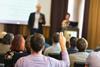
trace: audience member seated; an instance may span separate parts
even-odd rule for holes
[[[87,63],[89,64],[89,67],[100,67],[100,51],[96,52],[91,52],[87,59]]]
[[[25,42],[25,46],[27,53],[30,53],[30,55],[32,50],[31,49],[30,43],[30,39],[32,35],[27,37]]]
[[[8,51],[10,50],[10,46],[13,39],[14,39],[14,35],[10,33],[6,34],[2,40],[2,43],[0,43],[0,54],[4,54]]]
[[[81,39],[78,39],[77,43],[77,47],[79,51],[79,52],[72,54],[70,54],[71,67],[75,67],[73,66],[75,62],[86,62],[86,60],[89,54],[90,53],[84,51],[86,50],[88,46],[88,42],[83,38],[79,38]]]
[[[43,35],[38,33],[35,33],[31,38],[30,45],[31,43],[32,53],[32,54],[28,56],[20,58],[15,65],[15,67],[69,67],[70,65],[70,63],[68,53],[65,45],[66,41],[65,36],[64,38],[63,33],[60,33],[60,44],[61,48],[62,60],[60,61],[53,58],[42,55],[42,51],[44,47],[45,41],[45,39]]]
[[[100,51],[100,46],[96,46],[98,47],[93,51],[97,51],[95,52]]]
[[[50,53],[51,55],[51,53],[55,54],[53,53],[60,54],[61,50],[59,40],[59,34],[58,33],[54,33],[52,39],[53,37],[52,41],[53,39],[53,43],[52,46],[49,47],[45,50],[44,55],[48,55]]]
[[[26,51],[29,53],[31,53],[32,50],[30,46],[30,38],[34,35],[31,35],[27,37],[25,43]],[[46,51],[44,50],[51,45],[48,45],[50,44],[45,43],[45,47],[43,51]],[[43,52],[43,53],[44,53],[45,52]]]
[[[46,41],[45,43],[45,48],[51,47],[50,46]]]
[[[70,40],[70,48],[68,48],[68,53],[70,54],[78,52],[78,50],[76,46],[77,46],[77,38],[75,37],[71,37]]]
[[[9,50],[5,55],[5,67],[14,67],[14,65],[16,62],[20,57],[28,55],[27,51],[26,53],[25,50],[25,42],[24,37],[20,35],[16,35],[13,40],[10,48],[10,52]]]

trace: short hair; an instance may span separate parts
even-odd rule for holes
[[[53,36],[53,41],[54,43],[58,43],[59,41],[59,34],[58,33],[54,33]]]
[[[15,35],[15,36],[12,42],[11,47],[10,46],[11,51],[24,51],[25,49],[25,40],[23,36],[21,35]]]
[[[80,38],[79,40],[78,38],[77,44],[77,48],[80,49],[78,50],[82,52],[86,50],[84,49],[87,49],[88,45],[88,43],[86,39],[82,38]]]
[[[14,35],[11,33],[7,33],[2,40],[4,44],[11,44],[12,40],[14,39]]]
[[[38,53],[41,49],[42,50],[45,44],[45,39],[43,35],[39,33],[35,33],[31,38],[30,40],[30,44],[33,51]]]
[[[70,39],[70,43],[71,47],[76,47],[77,45],[77,38],[75,37],[71,37]]]
[[[43,6],[39,3],[35,5],[37,6],[35,7],[41,7]]]
[[[70,13],[67,12],[67,16],[68,14],[70,18]]]

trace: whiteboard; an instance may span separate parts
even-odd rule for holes
[[[27,24],[30,13],[35,11],[35,7],[37,3],[37,0],[0,0],[0,23],[13,24]]]

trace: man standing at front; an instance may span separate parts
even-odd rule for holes
[[[30,34],[39,33],[41,33],[42,35],[43,31],[42,25],[46,24],[45,23],[45,18],[44,14],[41,13],[41,6],[42,5],[38,4],[36,6],[36,12],[31,13],[29,19],[28,23],[28,27],[30,31]]]

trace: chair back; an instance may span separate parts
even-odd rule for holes
[[[56,59],[61,60],[62,60],[62,58],[60,54],[55,53],[51,53],[47,55],[49,56]]]
[[[88,64],[84,62],[75,62],[74,65],[74,67],[89,67],[89,64]]]

